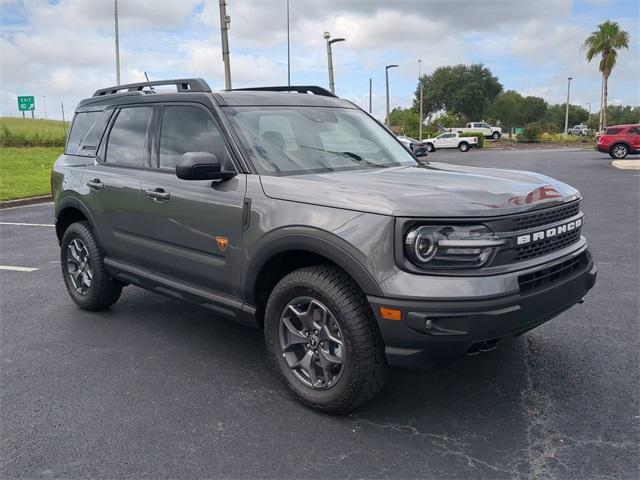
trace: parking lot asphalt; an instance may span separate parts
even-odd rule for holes
[[[0,270],[0,474],[1,478],[163,478],[182,479],[223,478],[639,478],[640,392],[639,213],[640,172],[612,169],[608,157],[593,151],[455,151],[433,153],[428,160],[474,165],[535,170],[577,186],[584,194],[585,227],[599,270],[598,284],[583,303],[494,352],[466,358],[447,368],[423,372],[394,371],[384,391],[375,400],[347,416],[335,417],[315,413],[297,403],[285,391],[267,360],[261,331],[216,318],[207,310],[130,287],[110,311],[95,313],[81,311],[69,300],[61,278],[58,250],[50,203],[0,211],[0,265],[38,268],[31,272]],[[11,222],[45,224],[41,226],[6,225]]]

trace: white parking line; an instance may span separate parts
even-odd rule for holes
[[[0,265],[0,270],[13,271],[22,272],[26,272],[28,273],[33,272],[38,270],[38,268],[23,267],[15,266],[10,266]]]
[[[24,226],[47,227],[53,227],[56,225],[50,224],[29,223],[11,222],[0,222],[0,225]]]

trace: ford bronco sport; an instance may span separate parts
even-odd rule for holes
[[[70,297],[84,310],[101,310],[115,304],[125,286],[132,285],[199,304],[217,314],[264,329],[267,350],[289,389],[306,404],[324,412],[344,412],[371,398],[382,388],[389,366],[420,367],[458,356],[483,352],[548,320],[581,301],[596,280],[596,270],[581,230],[583,221],[578,190],[551,178],[530,172],[476,168],[418,161],[388,130],[365,111],[319,87],[275,87],[213,92],[201,78],[122,85],[100,90],[78,105],[63,155],[55,163],[52,174],[57,236],[60,240],[62,272]],[[172,85],[173,92],[158,92],[160,85]]]

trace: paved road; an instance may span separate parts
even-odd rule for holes
[[[607,158],[594,152],[544,152],[474,151],[467,154],[436,152],[429,160],[537,170],[569,182],[583,190],[587,233],[600,269],[599,283],[584,303],[493,353],[465,359],[447,369],[422,373],[396,372],[383,393],[365,407],[346,417],[323,416],[302,407],[286,394],[265,359],[261,332],[217,319],[205,310],[128,287],[120,302],[108,312],[90,313],[79,311],[67,296],[61,280],[55,236],[52,227],[0,225],[0,264],[39,268],[35,273],[0,271],[1,313],[0,475],[4,478],[162,478],[193,479],[217,477],[259,478],[638,478],[639,417],[639,173],[609,168]],[[0,222],[51,223],[51,204],[1,211]]]

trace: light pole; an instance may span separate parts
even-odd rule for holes
[[[331,36],[329,32],[324,32],[322,37],[326,40],[327,46],[328,68],[329,81],[330,91],[335,94],[335,90],[333,70],[332,53],[332,49],[331,44],[344,41],[347,39],[341,38],[337,38],[331,39]]]
[[[116,84],[120,85],[121,81],[120,80],[120,65],[119,42],[119,36],[118,13],[118,0],[114,0],[114,18],[115,40],[115,50],[116,72]]]
[[[46,95],[43,95],[43,102],[44,114],[44,118],[47,119],[46,99]]]
[[[372,79],[370,76],[369,81],[369,113],[373,112],[372,111]]]
[[[228,32],[230,24],[230,18],[226,13],[226,0],[219,0],[220,21],[221,29],[222,48],[222,52],[225,74],[225,89],[230,91],[232,87],[231,82],[229,51]]]
[[[287,17],[287,23],[286,21],[287,27],[287,68],[288,86],[292,85],[291,84],[291,80],[290,57],[290,11],[289,0],[286,1]]]
[[[591,122],[590,121],[591,111],[591,103],[589,102],[585,103],[588,105],[588,118],[587,123]]]
[[[395,68],[399,66],[397,65],[393,64],[391,65],[387,65],[385,68],[385,73],[386,95],[386,117],[385,122],[388,128],[390,126],[389,119],[390,110],[389,105],[389,79],[388,72],[390,68]]]
[[[423,87],[421,79],[421,66],[422,60],[418,58],[419,75],[418,77],[420,90],[419,107],[419,117],[420,121],[419,126],[419,139],[421,142],[422,138],[423,116]]]
[[[568,124],[569,112],[570,92],[570,84],[573,77],[569,76],[568,79],[567,96],[565,118],[565,124],[564,133],[567,134],[568,132]]]

